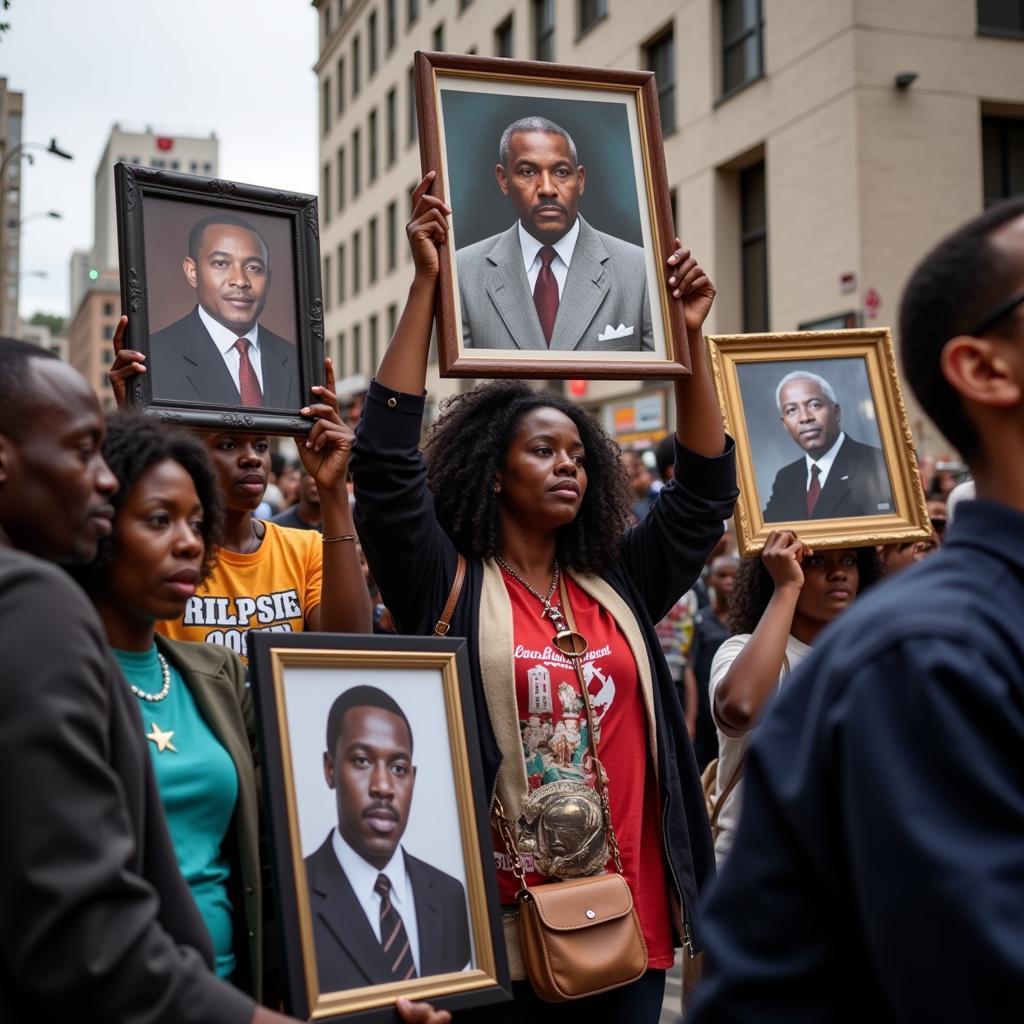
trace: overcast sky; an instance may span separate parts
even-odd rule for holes
[[[47,279],[22,276],[20,310],[25,319],[38,310],[68,314],[68,261],[72,250],[92,246],[94,175],[112,124],[135,128],[149,125],[165,134],[218,134],[220,175],[229,179],[311,193],[317,188],[317,83],[312,68],[317,56],[317,15],[309,0],[186,0],[14,0],[3,18],[13,25],[0,41],[0,75],[7,77],[8,88],[25,93],[24,141],[48,143],[51,136],[75,158],[70,162],[37,151],[33,167],[23,162],[22,217],[54,208],[64,219],[35,218],[22,228],[22,271],[46,271]]]

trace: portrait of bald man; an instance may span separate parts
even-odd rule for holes
[[[585,190],[587,173],[568,130],[545,117],[527,116],[508,124],[500,138],[495,174],[497,191],[508,200],[514,221],[507,230],[456,250],[464,347],[469,348],[580,351],[653,351],[654,343],[646,266],[642,247],[593,228],[579,213],[579,201]]]
[[[151,335],[149,361],[154,398],[244,407],[297,410],[302,404],[297,347],[258,322],[268,300],[271,271],[271,254],[265,238],[253,224],[238,215],[226,212],[203,217],[191,228],[182,267],[186,282],[195,294],[196,305],[189,314]]]
[[[882,515],[895,512],[891,484],[882,450],[854,439],[842,429],[841,406],[832,385],[823,377],[810,371],[796,370],[782,377],[775,388],[775,402],[782,424],[802,455],[777,471],[764,512],[765,523]]]

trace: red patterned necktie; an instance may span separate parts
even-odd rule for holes
[[[808,519],[812,516],[813,512],[821,493],[820,476],[820,467],[816,464],[812,464],[811,471],[811,482],[806,495],[806,507]]]
[[[551,268],[551,264],[557,254],[552,246],[543,246],[539,252],[542,265],[537,277],[533,293],[534,302],[547,345],[550,347],[553,329],[559,306],[559,297],[557,281]]]
[[[239,389],[242,406],[260,407],[264,405],[263,395],[258,378],[248,356],[248,349],[252,342],[245,338],[238,338],[233,347],[239,352]]]
[[[407,980],[416,976],[416,970],[407,934],[401,917],[395,909],[390,899],[391,883],[387,876],[379,873],[374,888],[381,898],[380,915],[380,925],[381,945],[394,980]]]

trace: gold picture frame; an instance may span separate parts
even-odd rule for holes
[[[739,496],[735,514],[737,542],[742,556],[760,553],[771,530],[792,529],[812,547],[831,548],[906,542],[931,537],[931,530],[889,328],[707,336],[714,381],[727,430],[736,440]],[[789,403],[791,428],[783,422],[781,397],[797,397],[791,387],[783,396],[780,383],[787,375],[807,383],[811,393],[820,392],[835,421],[819,426]],[[811,462],[816,456],[823,459],[825,483],[813,499],[813,514],[807,515]],[[844,439],[831,438],[837,423]],[[803,416],[804,426],[793,422]]]
[[[511,991],[493,863],[493,851],[464,641],[454,639],[263,633],[249,638],[263,758],[264,791],[271,836],[271,863],[277,893],[288,1011],[301,1019],[381,1024],[395,1020],[393,1004],[401,996],[456,1011],[509,999]],[[355,799],[350,789],[343,796],[342,737],[336,740],[337,786],[327,781],[324,731],[340,698],[355,690],[374,690],[393,700],[408,728],[412,782],[404,812],[397,797],[395,856],[386,870],[393,874],[395,863],[404,863],[415,922],[417,975],[405,981],[382,976],[380,944],[336,852],[346,825],[344,801]],[[446,962],[468,950],[468,960],[462,968]],[[323,965],[344,981],[323,982]],[[380,706],[358,704],[358,708],[381,715]],[[377,792],[373,799],[384,803],[392,799]],[[334,920],[345,924],[332,931]]]

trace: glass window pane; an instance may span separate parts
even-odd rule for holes
[[[741,45],[725,52],[723,59],[723,91],[728,92],[742,85],[746,80],[745,65],[743,57],[743,50]]]
[[[1008,150],[1007,157],[1008,177],[1005,194],[1007,198],[1018,196],[1024,193],[1024,122],[1009,125],[1006,135],[1007,146]]]
[[[743,331],[748,332],[767,331],[769,327],[768,317],[767,270],[767,241],[762,239],[744,246],[743,254],[743,302],[744,312]]]
[[[752,232],[766,229],[765,165],[761,163],[746,170],[741,173],[741,201],[742,231],[745,236]]]
[[[994,28],[1009,31],[1023,31],[1022,18],[1024,7],[1019,0],[978,0],[978,28]]]
[[[744,26],[742,0],[722,0],[722,24],[723,44],[739,33]]]

